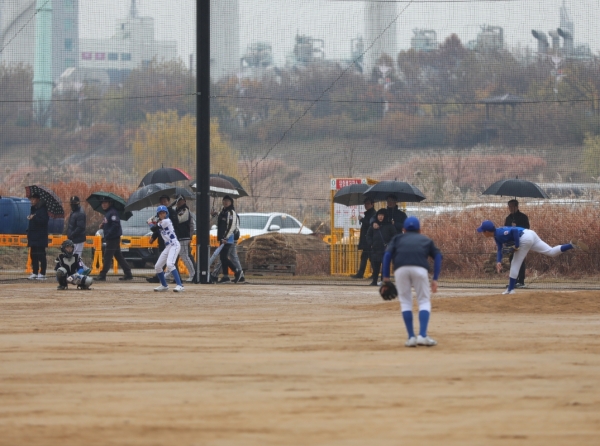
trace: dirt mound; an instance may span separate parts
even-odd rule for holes
[[[257,266],[280,265],[295,265],[296,275],[330,275],[330,254],[329,245],[316,236],[312,235],[292,234],[270,233],[244,240],[239,246],[240,255],[244,267],[250,264]]]

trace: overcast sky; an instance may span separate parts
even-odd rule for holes
[[[325,50],[327,58],[346,59],[350,57],[350,39],[364,34],[363,15],[364,3],[357,1],[323,0],[239,0],[240,14],[240,49],[243,54],[249,43],[259,40],[272,42],[277,65],[283,64],[287,53],[293,49],[293,40],[296,32],[325,40]],[[427,28],[436,30],[440,42],[452,33],[456,33],[464,43],[475,39],[483,24],[504,27],[505,45],[536,48],[537,44],[531,33],[532,28],[547,32],[558,27],[560,22],[559,8],[564,0],[502,0],[459,2],[436,2],[421,0],[421,2],[397,2],[398,50],[409,49],[413,28]],[[195,46],[195,0],[137,0],[140,15],[154,17],[157,39],[177,39],[179,55],[186,63]],[[80,33],[83,38],[111,37],[116,20],[126,17],[130,6],[130,0],[80,0]],[[597,29],[600,18],[600,2],[596,0],[567,0],[566,4],[575,27],[575,46],[587,42],[595,55],[600,48],[600,34]]]

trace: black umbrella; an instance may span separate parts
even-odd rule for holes
[[[147,207],[158,205],[160,197],[164,195],[170,196],[176,194],[176,186],[170,186],[164,183],[156,183],[144,186],[134,191],[126,202],[125,211],[141,210]]]
[[[395,195],[398,202],[419,202],[425,200],[426,198],[422,192],[416,187],[406,182],[394,181],[383,181],[376,184],[367,189],[364,193],[365,196],[374,200],[375,201],[384,201],[390,195]]]
[[[60,198],[50,189],[43,186],[37,185],[31,185],[25,187],[26,193],[26,197],[30,198],[32,194],[39,194],[41,200],[43,200],[46,204],[47,211],[50,218],[64,218],[65,214]]]
[[[217,177],[210,177],[209,182],[210,188],[209,195],[215,197],[222,197],[228,195],[234,198],[240,198],[240,193],[231,182],[223,178]],[[190,184],[190,186],[194,192],[197,190],[197,185],[195,181]]]
[[[487,188],[483,193],[485,195],[493,195],[519,197],[542,198],[546,199],[550,197],[536,184],[532,182],[516,178],[514,179],[508,179],[497,181]]]
[[[353,185],[345,186],[338,190],[334,196],[333,201],[336,203],[348,206],[358,205],[362,205],[365,199],[364,192],[371,187],[367,184],[351,184]]]
[[[107,198],[111,199],[115,208],[119,213],[119,219],[126,221],[134,215],[129,211],[125,211],[126,202],[123,198],[113,193],[101,191],[97,191],[99,192],[92,193],[86,200],[95,211],[105,214],[105,212],[101,205],[103,200]]]
[[[146,174],[140,182],[139,187],[151,184],[160,183],[170,183],[183,180],[190,180],[191,178],[186,172],[181,169],[168,167],[162,167],[162,168],[151,171]]]
[[[226,180],[230,182],[238,192],[240,198],[248,196],[248,194],[243,187],[239,181],[233,177],[229,176],[220,173],[218,174],[210,174],[210,177],[215,178],[221,178]]]

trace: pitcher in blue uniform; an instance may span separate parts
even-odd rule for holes
[[[497,246],[497,258],[496,269],[499,274],[502,270],[502,266],[501,262],[503,254],[503,249],[512,250],[514,253],[509,275],[509,284],[506,290],[501,294],[515,294],[514,290],[521,265],[530,250],[552,257],[556,257],[566,251],[576,248],[589,253],[589,248],[584,242],[578,241],[571,241],[570,243],[551,247],[541,239],[534,231],[520,227],[502,227],[496,228],[494,223],[489,220],[484,220],[476,232],[483,233],[485,237],[494,238]]]

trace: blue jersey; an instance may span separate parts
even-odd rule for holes
[[[497,247],[497,261],[501,263],[502,257],[502,251],[503,245],[512,246],[519,249],[520,243],[520,239],[525,229],[521,227],[510,227],[506,226],[504,227],[500,227],[495,229],[494,237]]]

